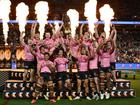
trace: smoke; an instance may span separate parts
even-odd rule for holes
[[[94,29],[95,27],[94,22],[95,24],[98,20],[96,17],[96,12],[97,0],[89,0],[85,5],[85,12],[84,13],[85,17],[87,17],[89,27],[89,31],[93,34],[94,33]]]
[[[43,37],[45,29],[46,20],[48,19],[48,13],[49,11],[48,2],[44,1],[40,1],[36,3],[35,8],[35,13],[37,16],[36,15],[37,19],[37,20],[39,23],[39,29],[40,35],[40,39],[43,39]]]
[[[9,19],[9,15],[11,8],[11,1],[9,0],[0,0],[0,19],[2,19],[3,23],[3,33],[5,37],[5,42],[6,42],[9,29],[8,25]]]
[[[76,31],[77,26],[78,28],[79,22],[79,13],[74,9],[70,9],[67,11],[67,15],[69,16],[70,20],[71,25],[70,23],[71,29],[71,34],[73,38],[74,38]]]
[[[114,17],[114,12],[112,8],[111,8],[109,4],[105,4],[104,6],[99,9],[100,15],[101,15],[100,18],[103,22],[104,20],[104,24],[105,22],[104,30],[106,34],[106,38],[107,40],[110,34],[110,25],[111,21]]]
[[[25,30],[26,20],[29,13],[29,7],[24,3],[22,2],[18,4],[16,8],[16,20],[17,20],[19,24],[19,28],[20,32],[25,32]]]

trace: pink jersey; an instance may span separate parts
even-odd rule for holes
[[[54,64],[56,65],[58,72],[66,72],[67,70],[66,66],[68,63],[68,59],[63,57],[59,57],[54,60]]]
[[[98,54],[96,52],[96,48],[94,48],[95,52],[94,50],[95,54],[95,56],[93,60],[92,58],[89,62],[89,69],[97,69],[98,67]]]
[[[39,49],[42,44],[40,40],[35,40],[37,39],[33,38],[33,43],[35,46],[35,48],[36,52],[40,52],[40,49]]]
[[[106,53],[102,53],[101,58],[101,67],[110,67],[110,58],[111,56],[109,52],[104,52]]]
[[[79,43],[76,42],[78,41],[71,39],[73,40],[70,40],[66,39],[65,41],[67,46],[69,47],[72,52],[78,52],[79,47]]]
[[[85,46],[90,47],[91,46],[91,42],[89,41],[83,41],[83,43]]]
[[[98,44],[99,44],[103,43],[103,39],[104,38],[100,37],[98,39]],[[99,54],[98,59],[98,61],[101,62],[101,56]]]
[[[40,49],[41,45],[36,45],[36,49],[35,49],[37,53],[40,53]],[[49,52],[49,49],[45,48],[45,52]]]
[[[88,56],[84,55],[80,55],[76,58],[78,58],[79,70],[80,72],[84,72],[88,71]]]
[[[52,62],[48,60],[48,61],[43,60],[39,62],[39,64],[41,67],[41,73],[51,73],[51,71],[48,66],[49,65],[53,65],[53,62]]]
[[[98,38],[98,42],[99,44],[103,43],[103,38],[101,37]]]
[[[60,44],[64,44],[65,42],[63,38],[61,37],[57,37],[59,38],[54,39],[54,46],[58,46]]]
[[[35,40],[37,39],[33,38],[33,44],[38,45],[40,45],[40,40]]]
[[[115,49],[111,55],[110,62],[116,62],[116,55],[115,57],[116,52]]]
[[[38,62],[42,61],[43,59],[44,61],[44,54],[43,54],[39,52],[38,52],[34,55],[36,55],[37,61]]]
[[[66,46],[69,46],[70,44],[70,40],[68,39],[64,39],[64,42]]]
[[[71,45],[71,40],[67,39],[64,39],[64,42],[65,46],[69,48]]]
[[[25,61],[33,61],[34,60],[34,56],[31,52],[30,50],[30,46],[26,44],[24,45],[25,57]]]
[[[47,47],[46,52],[50,52],[49,51],[53,52],[55,49],[56,44],[57,45],[59,40],[57,39],[54,40],[51,38],[47,39],[45,39],[45,44],[46,44],[48,48]]]
[[[61,39],[57,38],[55,39],[54,40],[54,45],[57,46],[59,44],[60,40]]]
[[[47,45],[49,49],[53,47],[54,47],[54,40],[50,38],[48,38],[44,40],[46,45]]]
[[[71,46],[72,53],[73,52],[78,52],[79,46],[78,44],[76,45]]]

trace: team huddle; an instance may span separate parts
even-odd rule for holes
[[[44,94],[45,99],[52,101],[50,102],[55,102],[63,97],[62,92],[70,100],[76,100],[81,98],[81,90],[84,94],[82,95],[89,100],[93,99],[97,100],[107,98],[105,99],[110,99],[110,92],[115,81],[115,75],[113,71],[115,68],[115,52],[116,42],[115,44],[116,38],[116,30],[114,26],[112,26],[112,29],[108,38],[106,38],[106,34],[103,32],[98,35],[98,25],[96,25],[95,29],[95,33],[93,36],[88,30],[83,32],[83,24],[80,28],[80,31],[76,33],[75,37],[71,37],[71,31],[66,27],[62,24],[56,32],[51,24],[52,29],[52,33],[46,32],[44,36],[44,39],[40,39],[40,35],[36,31],[37,24],[32,24],[31,31],[31,36],[26,43],[23,38],[23,34],[21,32],[20,39],[20,43],[24,46],[25,56],[25,61],[24,65],[25,69],[23,77],[23,81],[26,82],[27,80],[27,73],[30,72],[30,80],[31,82],[35,81],[36,84],[35,89],[35,97],[31,103],[36,103],[41,92],[45,90],[49,90],[49,96]],[[77,70],[76,75],[76,85],[75,89],[76,93],[74,98],[72,92],[72,86],[73,80],[71,76],[71,71],[73,68],[73,64]],[[106,81],[105,86],[102,86],[104,82],[104,76]],[[54,85],[54,80],[55,80],[57,85]],[[113,82],[110,81],[113,80]]]

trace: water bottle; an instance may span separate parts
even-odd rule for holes
[[[17,67],[16,63],[17,62],[13,61],[11,63],[11,69],[16,69]]]

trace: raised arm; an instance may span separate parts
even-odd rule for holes
[[[63,22],[59,27],[57,31],[61,31],[61,30],[63,26]]]
[[[31,27],[31,38],[33,38],[35,34],[37,25],[37,23],[33,23]]]
[[[114,42],[115,48],[117,45],[116,44],[117,34],[117,30],[115,28],[115,32],[113,40]]]
[[[99,44],[98,43],[97,38],[95,38],[92,34],[91,40],[92,40],[95,47],[98,48]]]
[[[89,47],[87,46],[84,48],[86,49],[88,58],[91,58],[91,54],[89,50]]]
[[[111,48],[109,53],[112,54],[114,52],[115,46],[114,41],[113,40],[109,40],[111,41]]]
[[[101,49],[104,47],[102,46],[106,43],[102,43],[98,46],[97,51],[97,52],[100,56],[102,54],[101,51]]]
[[[82,24],[80,28],[80,36],[84,35],[83,34],[83,28],[84,24]]]
[[[63,26],[63,22],[59,27],[58,30],[57,29],[54,33],[54,37],[53,35],[54,38],[62,37],[61,32],[60,32]]]
[[[99,44],[98,44],[97,40],[93,40],[95,41],[93,42],[95,47],[98,48]]]
[[[91,57],[89,58],[95,58],[95,52],[93,44],[92,44],[89,49]]]
[[[98,39],[99,38],[98,29],[97,29],[99,24],[95,24],[95,29],[94,27],[95,33],[95,38]]]
[[[52,29],[53,37],[55,35],[55,31],[54,26],[50,23],[49,25]]]
[[[112,26],[112,30],[110,36],[109,35],[109,40],[114,39],[115,36],[117,31],[116,32],[115,26]]]

